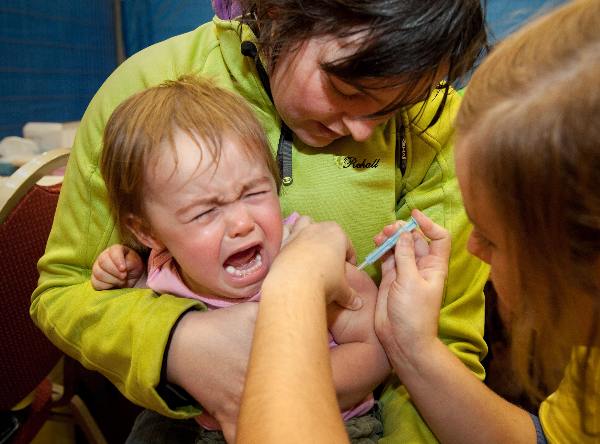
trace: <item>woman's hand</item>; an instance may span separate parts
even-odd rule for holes
[[[375,326],[376,332],[391,361],[410,360],[412,353],[419,353],[433,340],[437,339],[438,322],[439,314],[448,268],[451,241],[448,231],[436,224],[419,211],[415,209],[412,214],[419,224],[423,234],[431,241],[426,241],[421,233],[416,231],[402,234],[395,248],[394,254],[390,254],[382,263],[382,280],[380,285],[375,317]],[[385,228],[382,235],[375,238],[379,244],[399,226],[395,224]]]
[[[355,263],[355,253],[350,240],[339,226],[333,222],[313,223],[311,219],[301,217],[294,225],[291,233],[285,245],[273,263],[264,284],[273,284],[279,280],[289,282],[291,278],[301,282],[306,279],[321,285],[326,297],[326,302],[336,302],[343,307],[351,309],[359,309],[362,305],[360,298],[349,286],[345,274],[345,262]]]

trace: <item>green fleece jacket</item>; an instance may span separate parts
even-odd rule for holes
[[[31,314],[34,320],[56,345],[88,367],[104,374],[133,402],[169,416],[181,418],[197,415],[200,411],[192,406],[171,410],[157,392],[166,345],[173,326],[180,315],[190,308],[205,309],[199,301],[165,295],[159,296],[149,290],[137,289],[94,292],[90,283],[91,265],[102,250],[120,240],[110,210],[105,187],[98,168],[103,128],[114,108],[127,97],[143,89],[189,72],[211,77],[221,86],[236,91],[248,100],[264,127],[275,152],[280,132],[280,118],[261,84],[252,60],[241,55],[238,23],[216,19],[211,23],[143,50],[123,63],[106,81],[90,103],[77,134],[67,169],[54,223],[45,254],[39,262],[40,282],[32,298]],[[319,220],[334,220],[341,224],[353,241],[360,262],[373,246],[372,238],[382,227],[398,218],[407,218],[411,209],[418,208],[451,231],[453,244],[448,281],[439,323],[440,337],[480,379],[485,375],[480,362],[487,350],[483,339],[484,303],[482,289],[487,276],[487,268],[465,250],[469,227],[462,205],[453,164],[451,124],[459,105],[459,95],[451,93],[443,115],[436,125],[423,132],[438,105],[439,97],[432,97],[422,115],[416,119],[420,106],[397,113],[396,118],[379,127],[367,142],[358,143],[346,137],[325,148],[312,148],[295,139],[293,153],[293,185],[282,187],[281,200],[284,216],[296,211]],[[397,382],[390,382],[382,395],[385,436],[383,442],[427,442],[435,439],[409,400],[404,388]],[[406,129],[407,167],[403,177],[395,163],[396,129],[400,123]],[[256,40],[250,29],[243,28],[242,40]],[[376,268],[371,266],[370,274],[378,280]]]

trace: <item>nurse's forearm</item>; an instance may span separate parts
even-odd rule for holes
[[[238,426],[237,442],[337,443],[348,442],[333,387],[328,341],[324,291],[308,275],[306,280],[297,277],[291,281],[281,282],[264,281],[251,356]]]
[[[400,379],[406,387],[415,405],[433,432],[442,443],[536,443],[536,433],[531,419],[528,413],[505,400],[489,389],[470,372],[458,358],[437,338],[425,347],[421,346],[410,355],[400,359],[398,353],[391,353],[393,366]]]

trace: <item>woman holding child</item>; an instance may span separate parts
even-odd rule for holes
[[[440,315],[439,337],[478,378],[484,378],[480,359],[487,353],[483,337],[483,288],[488,268],[465,251],[469,227],[461,202],[453,165],[451,124],[461,100],[449,85],[469,69],[486,44],[483,11],[478,0],[378,1],[362,2],[271,0],[241,2],[243,14],[239,20],[218,20],[151,47],[130,58],[112,74],[93,99],[84,116],[73,149],[47,251],[40,263],[40,284],[33,296],[31,315],[54,343],[89,367],[106,375],[131,401],[178,420],[201,414],[195,400],[218,420],[229,440],[233,439],[257,307],[250,302],[208,312],[200,301],[156,294],[147,289],[96,291],[90,285],[91,266],[105,247],[121,242],[99,169],[104,128],[114,109],[130,96],[146,88],[190,74],[206,77],[245,98],[263,127],[283,178],[280,200],[284,217],[295,211],[318,220],[336,220],[350,236],[360,260],[372,247],[372,237],[385,225],[407,217],[415,207],[449,229],[453,237],[452,257]],[[381,399],[385,442],[433,442],[435,438],[417,412],[397,377],[386,384]],[[379,273],[373,266],[368,271],[377,281]],[[371,163],[376,168],[353,168]],[[181,394],[180,386],[194,398]]]
[[[600,111],[600,1],[577,0],[541,18],[499,44],[474,74],[457,117],[457,172],[466,209],[474,226],[469,242],[469,251],[491,265],[491,278],[499,296],[501,316],[512,333],[513,359],[530,394],[543,401],[536,417],[499,397],[474,377],[437,336],[440,306],[450,253],[450,237],[448,232],[418,211],[413,212],[430,244],[426,245],[421,236],[402,235],[393,255],[384,260],[375,321],[377,332],[398,377],[402,380],[419,412],[441,442],[472,443],[600,443],[600,175],[600,128],[594,120]],[[303,333],[302,318],[285,315],[294,301],[281,301],[269,281],[287,270],[302,268],[306,277],[314,260],[322,268],[338,270],[348,255],[348,242],[342,232],[329,226],[313,226],[282,251],[266,283],[257,323],[256,336],[238,432],[242,442],[277,442],[304,420],[303,396],[288,392],[291,405],[269,403],[270,388],[257,391],[255,376],[268,377],[284,367],[293,379],[293,368],[269,353],[262,344],[278,347],[277,329],[264,328],[275,317]],[[338,298],[346,304],[352,295],[341,273],[328,273],[312,287],[312,315],[317,319],[326,301]],[[307,433],[300,442],[345,442],[338,418],[317,412],[335,422],[321,435]],[[318,386],[325,404],[332,400],[327,387],[328,368],[305,377],[302,392]],[[286,348],[303,350],[312,345],[287,338]],[[328,241],[328,253],[312,254],[313,246]],[[387,226],[376,240],[380,243],[395,227]],[[313,332],[313,354],[321,339]],[[292,421],[288,412],[298,412]],[[264,402],[264,411],[256,402]]]

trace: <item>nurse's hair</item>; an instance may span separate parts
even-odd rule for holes
[[[144,248],[126,226],[129,216],[137,216],[144,222],[144,187],[153,178],[146,175],[160,158],[165,149],[170,149],[177,165],[177,151],[175,145],[176,132],[182,131],[194,141],[202,153],[209,153],[214,162],[218,165],[224,136],[245,142],[239,147],[248,155],[248,161],[263,161],[273,176],[277,187],[280,183],[278,170],[263,129],[247,102],[239,95],[217,86],[208,79],[187,75],[144,90],[128,98],[115,109],[105,127],[100,165],[101,174],[105,182],[110,202],[123,242],[139,250]]]
[[[429,79],[429,93],[438,86],[435,82],[436,73],[443,72],[447,81],[443,83],[444,97],[433,121],[438,118],[443,108],[450,84],[468,72],[487,46],[487,34],[481,0],[234,0],[221,0],[225,5],[234,3],[236,12],[241,5],[242,15],[240,20],[250,26],[257,35],[259,50],[267,62],[267,70],[272,71],[276,66],[280,56],[294,51],[309,38],[329,36],[340,39],[359,37],[361,42],[355,53],[323,63],[322,67],[325,71],[360,89],[364,87],[364,81],[383,80],[382,87],[402,86],[405,92],[378,114],[385,114],[421,101],[427,96],[414,97],[416,87],[425,79]]]
[[[469,85],[456,121],[458,151],[467,161],[472,192],[484,192],[496,210],[513,251],[512,278],[519,293],[508,299],[518,301],[511,318],[513,357],[529,391],[538,394],[555,388],[563,373],[563,366],[576,343],[600,347],[600,128],[597,121],[600,113],[600,2],[596,0],[573,1],[536,20],[499,44],[477,70]],[[599,356],[594,370],[589,363],[591,348],[581,365],[582,381],[598,370]]]

